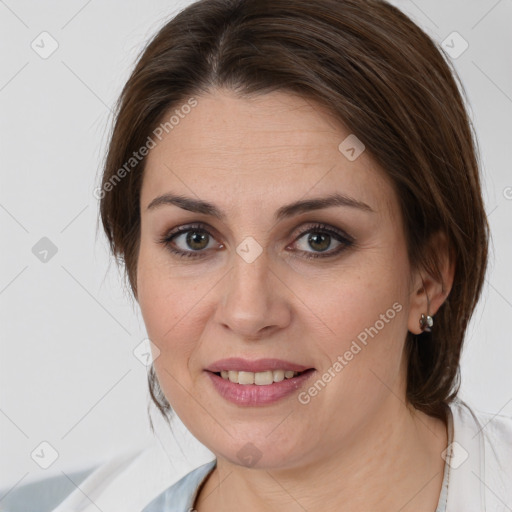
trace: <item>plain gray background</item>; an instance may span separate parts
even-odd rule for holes
[[[0,370],[0,489],[99,463],[118,453],[141,445],[151,438],[146,410],[150,400],[146,382],[146,368],[132,353],[147,335],[137,307],[123,290],[121,277],[110,259],[101,230],[96,238],[97,200],[93,195],[107,141],[111,108],[130,73],[139,50],[163,23],[189,2],[117,0],[46,1],[0,0],[1,65],[0,70],[0,160],[1,164],[0,221],[2,237],[0,287],[1,349]],[[440,43],[456,30],[469,45],[466,51],[452,60],[467,92],[470,114],[476,129],[481,150],[484,194],[493,236],[490,267],[481,301],[470,326],[462,362],[462,397],[479,410],[512,416],[512,348],[509,322],[512,315],[512,245],[510,236],[512,212],[512,119],[512,0],[400,1],[394,2]],[[45,471],[30,456],[46,440],[59,454],[56,462]],[[34,253],[46,236],[58,251],[42,262]],[[158,433],[165,444],[170,436],[151,405]],[[51,50],[52,39],[58,43],[57,51],[45,59],[30,45],[39,45],[39,52]],[[462,40],[454,40],[454,50],[462,50]],[[197,442],[186,449],[202,449]]]

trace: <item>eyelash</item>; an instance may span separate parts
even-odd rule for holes
[[[306,251],[301,251],[306,254],[305,259],[327,258],[335,256],[354,244],[354,240],[342,231],[324,224],[319,223],[309,227],[303,231],[295,238],[294,243],[308,233],[321,233],[333,236],[336,240],[342,244],[338,249],[333,252],[325,253],[310,253]],[[183,233],[194,232],[201,232],[212,236],[203,224],[194,224],[179,227],[158,239],[158,243],[162,244],[172,253],[180,257],[195,258],[202,258],[205,251],[184,251],[176,249],[172,246],[172,240]]]

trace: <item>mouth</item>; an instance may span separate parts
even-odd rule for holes
[[[256,372],[229,370],[212,371],[206,370],[205,372],[217,393],[226,400],[237,406],[268,406],[293,396],[302,389],[317,371],[313,368],[300,371],[284,370],[271,370]]]
[[[240,357],[233,357],[219,360],[211,364],[204,370],[214,388],[224,399],[239,406],[257,406],[270,405],[293,395],[316,373],[316,369],[290,360],[271,358],[256,359],[252,360]]]

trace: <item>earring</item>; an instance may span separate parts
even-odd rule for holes
[[[422,331],[427,332],[431,332],[431,329],[433,325],[433,319],[430,315],[426,315],[422,314],[421,315],[419,322]]]

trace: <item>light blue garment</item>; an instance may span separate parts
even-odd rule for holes
[[[94,466],[95,467],[70,474],[66,476],[56,476],[43,479],[12,489],[0,489],[0,512],[48,512],[52,510],[68,495],[77,488],[78,485],[98,467]]]
[[[192,512],[194,503],[198,493],[199,488],[203,482],[213,470],[217,463],[217,458],[207,463],[198,467],[187,474],[177,482],[171,486],[144,508],[142,512]]]

